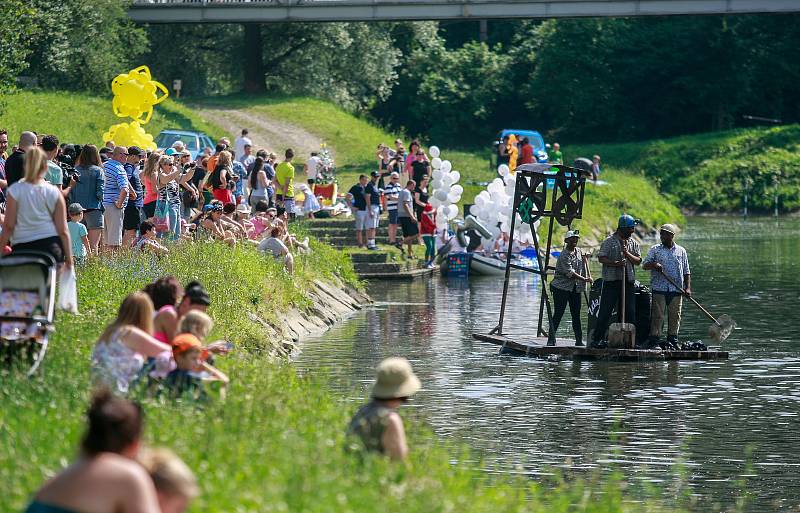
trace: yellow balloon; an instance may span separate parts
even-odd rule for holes
[[[150,71],[147,66],[141,66],[126,73],[121,74],[114,78],[110,86],[114,95],[112,106],[115,115],[119,117],[129,117],[142,124],[148,123],[152,116],[154,106],[165,100],[168,96],[168,90],[162,83],[152,80]],[[159,96],[159,90],[163,95]]]
[[[137,146],[146,150],[156,150],[156,146],[153,136],[147,133],[138,121],[134,121],[127,123],[122,123],[111,126],[102,136],[104,141],[114,141],[116,145],[125,146]]]

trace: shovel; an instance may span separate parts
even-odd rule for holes
[[[627,261],[623,267],[621,319],[620,323],[613,323],[609,326],[608,337],[608,344],[609,348],[626,349],[633,349],[635,345],[636,331],[635,325],[631,323],[626,323],[626,299],[627,277]]]
[[[736,326],[736,322],[729,316],[724,314],[716,318],[693,297],[686,294],[685,290],[661,270],[659,270],[663,277],[671,284],[678,289],[681,294],[685,296],[703,312],[714,324],[709,326],[708,333],[710,338],[717,343],[721,343],[727,339],[732,331]]]

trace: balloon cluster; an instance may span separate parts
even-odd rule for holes
[[[452,162],[440,159],[440,149],[436,146],[431,146],[428,151],[431,157],[432,177],[432,193],[429,199],[430,204],[437,212],[436,220],[437,228],[442,229],[446,227],[449,221],[455,219],[459,213],[457,204],[461,199],[463,192],[463,186],[457,183],[460,179],[460,172],[452,169]]]
[[[114,97],[112,101],[112,108],[115,115],[119,117],[131,117],[133,121],[114,125],[102,135],[104,141],[113,141],[117,144],[125,146],[138,146],[142,148],[151,150],[156,148],[152,135],[148,134],[141,125],[148,123],[153,115],[153,107],[166,99],[168,95],[168,90],[164,85],[152,79],[148,66],[141,66],[126,73],[121,74],[113,79],[111,86]]]
[[[470,213],[474,216],[491,232],[493,239],[497,238],[502,234],[509,234],[513,207],[513,201],[516,182],[516,178],[507,165],[503,164],[498,167],[498,172],[501,176],[488,184],[486,190],[482,191],[475,197],[474,205],[470,207]],[[514,240],[528,245],[533,243],[533,233],[529,224],[523,222],[519,214],[516,214]],[[493,240],[484,239],[484,247],[491,247]]]

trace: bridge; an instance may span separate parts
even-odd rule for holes
[[[523,18],[527,19],[569,17],[607,17],[770,13],[800,12],[800,0],[134,0],[128,14],[134,21],[152,23],[242,23],[297,22],[448,20],[474,20]]]

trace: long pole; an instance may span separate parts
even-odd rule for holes
[[[509,242],[506,257],[506,267],[500,313],[497,327],[490,333],[501,335],[503,334],[503,329],[504,313],[506,307],[511,268],[511,264],[514,236],[516,215],[519,204],[520,193],[521,189],[520,183],[523,178],[521,173],[517,173],[516,180],[516,184],[513,201],[509,238]]]

